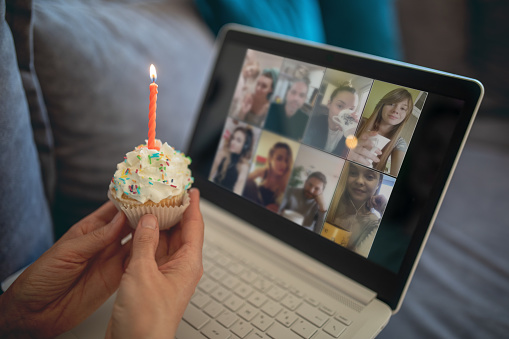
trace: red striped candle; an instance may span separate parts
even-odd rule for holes
[[[150,85],[150,93],[149,114],[149,118],[148,129],[149,127],[148,136],[148,149],[155,149],[159,150],[159,148],[155,141],[156,130],[156,116],[157,100],[158,86],[155,82],[157,79],[157,75],[155,67],[152,63],[150,66],[150,77],[152,81]]]

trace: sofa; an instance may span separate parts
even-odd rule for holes
[[[369,0],[350,3],[322,0],[242,2],[222,0],[92,0],[87,2],[74,0],[0,0],[0,164],[0,281],[37,258],[74,223],[106,201],[107,186],[116,165],[127,151],[146,138],[148,105],[149,64],[156,64],[159,84],[157,137],[180,149],[186,149],[212,63],[214,36],[224,23],[235,22],[286,34],[476,77],[486,83],[486,102],[481,109],[401,311],[391,321],[379,337],[503,337],[509,332],[509,249],[505,244],[509,236],[507,209],[509,182],[504,176],[509,163],[509,141],[505,135],[509,124],[509,104],[495,84],[508,69],[498,55],[476,54],[476,43],[495,54],[505,49],[482,39],[500,8],[491,3],[483,8],[477,1],[455,1],[453,5],[432,0],[427,7],[416,1]],[[437,12],[444,18],[429,27]],[[456,14],[456,21],[444,21],[448,14]],[[501,67],[486,65],[486,59]],[[454,39],[455,51],[447,37]],[[477,22],[468,27],[469,19]]]

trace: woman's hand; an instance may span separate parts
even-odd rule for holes
[[[357,139],[358,142],[356,147],[350,150],[348,155],[348,159],[369,167],[372,167],[372,163],[377,163],[381,160],[376,156],[382,154],[381,150],[377,148],[373,148],[374,144],[369,138],[377,134],[377,132],[373,131],[369,131],[361,134]]]
[[[246,93],[241,102],[240,109],[237,116],[239,120],[244,120],[247,113],[251,110],[253,103],[253,95],[250,93]]]
[[[124,213],[118,212],[112,203],[108,202],[96,211],[76,224],[44,254],[24,271],[0,298],[0,338],[52,338],[74,327],[89,316],[117,290],[124,270],[124,262],[130,252],[130,244],[121,247],[120,240],[132,230],[126,225]]]
[[[384,212],[387,205],[387,198],[383,195],[374,195],[376,196],[372,196],[370,202],[372,207],[376,210],[377,210],[382,216]]]
[[[204,231],[203,221],[199,208],[199,191],[193,188],[190,192],[191,204],[187,209],[181,222],[168,231],[159,232],[157,220],[153,215],[147,215],[142,217],[136,229],[133,239],[131,258],[125,273],[122,278],[107,332],[106,338],[174,338],[178,325],[203,272],[202,263],[202,250]]]

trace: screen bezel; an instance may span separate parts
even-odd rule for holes
[[[203,197],[218,206],[244,219],[253,225],[303,252],[376,292],[378,298],[386,303],[394,310],[398,308],[423,246],[428,235],[463,145],[480,103],[483,93],[482,85],[475,80],[407,64],[333,47],[308,42],[233,25],[222,30],[217,46],[217,58],[195,127],[188,153],[193,159],[191,166],[195,179],[195,186],[200,188]],[[199,148],[211,140],[204,140],[204,131],[214,125],[222,122],[213,121],[209,115],[209,101],[216,89],[214,84],[221,76],[217,66],[221,61],[225,47],[231,44],[242,44],[248,48],[330,68],[339,69],[346,72],[381,80],[457,99],[465,102],[453,133],[452,141],[448,148],[425,209],[416,223],[416,228],[397,274],[338,245],[287,220],[211,182],[197,171],[200,156]],[[272,224],[277,220],[277,228]],[[399,194],[396,188],[393,194]]]

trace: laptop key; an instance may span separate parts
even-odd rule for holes
[[[236,314],[230,311],[227,310],[220,314],[220,315],[217,319],[217,320],[219,323],[227,328],[230,328],[239,318]]]
[[[276,318],[276,320],[286,327],[290,327],[297,319],[298,318],[294,313],[287,310],[284,310],[278,314]]]
[[[219,253],[219,251],[213,247],[212,246],[208,246],[204,252],[204,255],[209,258],[212,259],[214,259]]]
[[[268,327],[274,323],[274,321],[267,315],[263,313],[259,313],[253,320],[251,323],[257,328],[262,331],[266,331]]]
[[[196,292],[193,296],[191,300],[191,303],[201,309],[211,301],[211,298],[208,296],[200,292]]]
[[[202,310],[211,317],[214,318],[221,313],[224,309],[224,307],[220,304],[215,301],[212,301]]]
[[[324,328],[323,330],[331,335],[336,338],[346,329],[346,326],[335,319],[331,319]]]
[[[241,297],[245,299],[246,298],[253,292],[253,288],[243,283],[242,283],[236,288],[235,288],[234,292]]]
[[[248,304],[245,304],[237,313],[238,315],[247,321],[251,321],[256,315],[258,311],[257,310],[257,309],[252,306]]]
[[[329,316],[325,313],[313,307],[306,303],[304,303],[297,309],[296,313],[312,323],[317,326],[320,327],[329,319]]]
[[[221,282],[223,279],[227,274],[227,272],[219,267],[214,267],[213,269],[209,270],[208,275],[209,276],[215,280],[219,282]]]
[[[220,286],[214,290],[210,295],[212,298],[220,302],[223,302],[230,294],[230,292],[228,290],[221,286]]]
[[[289,294],[285,296],[281,303],[284,306],[293,311],[298,307],[301,303],[300,299],[291,294]]]
[[[305,300],[305,301],[313,306],[318,307],[319,303],[317,300],[311,297],[307,297]]]
[[[197,339],[207,339],[206,337],[199,333],[192,327],[187,323],[185,321],[181,321],[177,329],[176,334],[176,339],[186,339],[190,338]]]
[[[254,330],[256,331],[251,332],[245,339],[269,339],[271,338],[262,332],[258,331]]]
[[[289,289],[291,293],[292,293],[299,298],[304,298],[305,294],[300,290],[294,287],[290,287],[290,289]]]
[[[277,323],[274,323],[269,329],[267,332],[267,335],[274,339],[279,339],[283,338],[286,339],[302,339],[301,337],[290,330],[290,329],[283,326]]]
[[[344,315],[340,314],[339,314],[335,316],[335,318],[344,324],[348,326],[351,325],[352,322],[351,319]]]
[[[232,263],[227,269],[232,273],[238,275],[244,271],[244,266],[242,264],[238,263]]]
[[[231,290],[232,290],[238,286],[240,282],[241,281],[237,278],[233,276],[226,276],[221,282],[222,285]]]
[[[203,268],[205,272],[207,272],[216,265],[211,261],[204,258],[202,261]]]
[[[286,296],[286,291],[281,288],[277,286],[273,286],[268,292],[267,295],[271,298],[277,301],[281,301],[282,298]]]
[[[253,327],[248,323],[242,320],[240,320],[234,324],[231,329],[232,332],[242,338],[245,338],[253,329]]]
[[[185,311],[183,317],[183,319],[189,323],[190,325],[199,330],[200,329],[209,321],[209,317],[206,315],[200,310],[193,305],[188,305],[188,306]]]
[[[198,285],[198,288],[209,294],[215,289],[218,287],[218,284],[211,279],[206,277],[203,277]]]
[[[223,267],[229,267],[227,266],[231,263],[231,259],[226,256],[222,254],[219,254],[215,259],[216,263]]]
[[[306,339],[309,339],[317,330],[317,328],[307,321],[302,319],[300,319],[291,327],[292,331],[293,331],[301,336]]]
[[[275,317],[282,309],[282,307],[278,304],[270,300],[266,303],[265,303],[261,309],[261,310],[267,314],[272,317]]]
[[[258,308],[262,306],[268,299],[267,297],[257,291],[255,291],[249,296],[250,297],[246,300],[253,305]]]
[[[235,295],[232,295],[223,303],[224,305],[225,306],[232,311],[237,311],[244,303],[244,301],[242,299]]]
[[[225,328],[213,320],[212,322],[208,323],[201,331],[207,338],[212,339],[228,339],[230,336],[230,332]]]
[[[327,314],[327,315],[332,316],[335,314],[335,311],[331,308],[325,305],[321,305],[319,309]]]
[[[260,291],[266,293],[272,286],[272,285],[268,280],[261,278],[257,278],[251,285]]]
[[[248,283],[252,283],[258,276],[256,273],[250,270],[245,270],[240,274],[240,278],[246,282]]]

